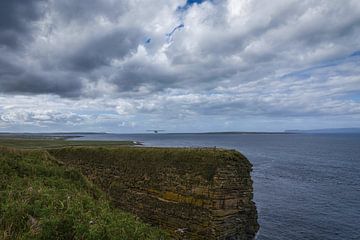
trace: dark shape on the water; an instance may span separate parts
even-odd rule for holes
[[[151,132],[156,133],[163,132],[166,130],[147,130],[147,132]]]

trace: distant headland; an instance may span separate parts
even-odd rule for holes
[[[360,132],[360,128],[324,128],[326,129],[321,129],[303,130],[286,130],[283,132],[288,133],[320,133],[329,134],[334,133],[341,134],[359,134]]]

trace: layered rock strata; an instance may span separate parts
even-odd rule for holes
[[[167,230],[176,239],[253,239],[259,227],[257,220],[257,212],[253,199],[253,188],[250,174],[252,167],[249,161],[237,151],[217,149],[188,149],[144,148],[119,148],[115,149],[97,148],[64,148],[51,150],[51,154],[66,164],[78,168],[92,181],[106,191],[116,206],[124,210],[131,212],[150,224],[155,225]]]

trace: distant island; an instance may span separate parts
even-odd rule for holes
[[[303,130],[286,130],[283,132],[288,133],[325,133],[323,134],[329,133],[327,134],[331,133],[336,134],[334,133],[341,134],[339,133],[354,134],[359,134],[360,132],[360,128],[324,128],[326,129],[321,129]]]
[[[259,132],[253,131],[230,131],[210,132],[202,132],[198,134],[294,134],[315,133],[322,133],[326,134],[335,133],[341,134],[339,133],[354,134],[359,134],[360,132],[360,128],[326,128],[324,129],[317,129],[301,130],[297,129],[293,130],[286,130],[281,132],[279,131],[270,132],[260,131]]]
[[[291,132],[254,132],[238,131],[227,131],[223,132],[203,132],[198,134],[294,134]]]

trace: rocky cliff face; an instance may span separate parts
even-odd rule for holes
[[[257,215],[255,204],[252,200],[253,196],[252,181],[250,175],[252,166],[246,158],[238,152],[218,149],[176,149],[154,148],[121,148],[117,149],[91,148],[65,148],[50,151],[52,155],[66,164],[80,168],[83,173],[108,193],[115,205],[120,208],[135,214],[145,221],[165,229],[176,239],[253,239],[258,230]]]

